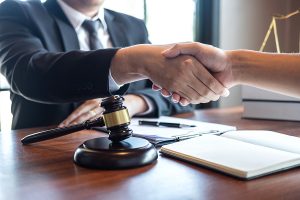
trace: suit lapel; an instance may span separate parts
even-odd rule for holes
[[[58,27],[64,48],[65,51],[75,50],[79,50],[80,48],[78,38],[76,33],[74,29],[69,21],[58,4],[56,0],[49,0],[44,3],[44,4],[47,9],[49,13],[53,15]]]
[[[112,13],[107,10],[105,10],[105,20],[107,24],[108,30],[113,47],[124,47],[129,46],[129,40],[126,33],[126,29],[122,23],[118,21],[118,20]]]

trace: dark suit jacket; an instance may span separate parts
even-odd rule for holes
[[[6,1],[1,4],[0,9],[0,52],[1,70],[11,85],[11,93],[13,120],[12,129],[58,124],[63,120],[78,106],[78,102],[89,99],[102,97],[111,95],[108,89],[108,73],[111,60],[118,49],[108,49],[92,51],[79,51],[79,42],[75,31],[55,0],[49,0],[43,4],[38,1],[23,2],[19,1]],[[105,17],[112,42],[115,47],[123,47],[138,44],[149,43],[147,31],[143,21],[124,14],[106,10]],[[128,92],[142,94],[146,96],[153,101],[157,108],[151,117],[157,117],[162,114],[167,115],[190,111],[191,107],[183,107],[176,105],[165,99],[158,93],[151,91],[151,81],[140,81],[131,85]],[[127,86],[123,86],[117,93],[122,94],[126,91]]]

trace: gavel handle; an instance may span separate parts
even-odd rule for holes
[[[43,131],[31,134],[21,139],[21,142],[26,145],[27,144],[48,140],[66,135],[85,129],[89,129],[96,126],[104,126],[104,122],[103,117],[99,117],[101,118],[97,118],[96,120],[90,121],[89,120],[81,124],[65,127],[60,128],[56,128]]]

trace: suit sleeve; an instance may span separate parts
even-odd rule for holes
[[[168,116],[183,113],[189,112],[193,112],[194,108],[194,106],[193,105],[183,106],[177,103],[173,103],[170,98],[166,98],[161,95],[160,92],[154,91],[152,89],[152,82],[149,80],[143,80],[146,81],[145,86],[144,88],[135,90],[131,90],[127,93],[129,94],[142,95],[146,97],[151,101],[154,108],[153,112],[148,113],[147,115],[143,115],[142,117],[158,117],[162,115]],[[143,27],[139,30],[143,30],[143,33],[138,35],[143,37],[141,41],[141,43],[150,44],[150,42],[148,38],[148,32],[144,22],[140,21],[140,26]]]
[[[27,99],[38,102],[49,103],[61,103],[79,101],[93,98],[110,96],[108,82],[109,69],[111,61],[118,49],[110,49],[84,52],[82,51],[58,52],[50,52],[46,50],[38,34],[37,29],[30,20],[28,13],[17,3],[13,1],[5,1],[0,6],[0,62],[1,72],[7,79],[10,84],[12,92],[22,96]],[[123,88],[118,92],[124,93],[127,88]]]

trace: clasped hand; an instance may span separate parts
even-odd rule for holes
[[[228,88],[233,87],[233,77],[229,59],[229,56],[222,50],[209,45],[198,43],[182,43],[174,45],[174,46],[163,51],[162,55],[169,59],[174,59],[180,57],[186,59],[183,66],[173,75],[179,78],[175,82],[174,88],[178,88],[175,84],[186,84],[186,89],[180,90],[170,90],[154,83],[152,88],[157,91],[161,91],[161,94],[166,97],[172,96],[172,100],[176,103],[178,102],[184,106],[190,103],[194,104],[205,103],[218,100],[222,96],[226,97],[230,94]],[[187,75],[188,81],[183,81],[185,75]],[[194,57],[185,57],[186,55],[192,56]]]

